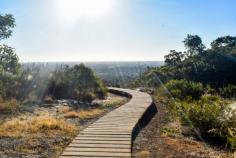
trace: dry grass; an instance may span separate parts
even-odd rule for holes
[[[62,114],[66,113],[70,111],[71,111],[71,107],[67,106],[62,106],[64,107],[60,107],[58,110],[59,113]]]
[[[8,101],[3,101],[1,98],[0,101],[0,114],[2,112],[3,113],[7,113],[12,112],[18,109],[20,105],[15,99],[12,99]]]
[[[125,104],[128,100],[129,99],[122,97],[109,94],[112,96],[108,97],[108,99],[102,101],[103,108],[104,107],[107,108],[105,107],[119,106]]]
[[[79,116],[78,112],[74,111],[68,111],[70,112],[66,112],[64,116],[66,118],[79,118]]]
[[[75,135],[77,132],[77,128],[73,125],[66,122],[64,120],[47,117],[39,116],[30,121],[15,119],[0,124],[0,137],[23,137],[35,135],[39,134],[48,135],[48,136],[56,134],[62,135],[71,136]]]
[[[96,108],[92,109],[88,109],[84,110],[82,109],[78,111],[78,114],[79,118],[83,120],[88,119],[96,118],[97,117],[103,113],[104,113],[104,110]]]
[[[36,132],[38,131],[49,134],[52,134],[57,131],[60,132],[62,132],[68,135],[75,135],[77,128],[73,125],[61,119],[57,119],[48,117],[39,117],[35,119],[31,122],[31,126],[30,128],[31,132]]]
[[[80,109],[77,111],[64,111],[64,117],[67,118],[78,118],[82,120],[90,119],[98,117],[100,115],[105,112],[105,110],[97,108],[94,108],[90,109]]]
[[[142,150],[144,151],[139,151],[141,152],[137,153],[136,157],[139,158],[149,158],[150,156],[150,152],[146,150]]]

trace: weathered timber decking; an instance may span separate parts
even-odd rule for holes
[[[108,158],[115,157],[113,158],[122,157],[131,157],[132,136],[134,129],[142,116],[151,105],[152,101],[151,96],[145,93],[133,90],[116,88],[108,88],[112,91],[118,93],[122,93],[133,98],[127,103],[107,114],[93,123],[80,133],[71,143],[65,150],[62,154],[60,158],[69,158],[96,157],[100,158],[104,157]]]

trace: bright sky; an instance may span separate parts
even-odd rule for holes
[[[0,13],[12,13],[15,17],[17,26],[14,30],[13,37],[3,42],[15,48],[17,53],[22,61],[126,61],[163,60],[163,56],[168,53],[169,49],[183,50],[183,44],[181,43],[187,34],[197,34],[202,37],[204,44],[208,45],[214,39],[220,36],[229,35],[236,35],[236,0],[0,0]]]

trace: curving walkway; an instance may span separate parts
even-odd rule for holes
[[[109,157],[131,157],[132,135],[136,126],[140,119],[149,107],[151,106],[152,102],[151,96],[145,93],[133,90],[116,88],[108,88],[112,91],[116,93],[123,93],[128,96],[131,96],[132,98],[129,102],[123,105],[102,117],[89,126],[78,135],[65,150],[61,156],[61,158],[69,158],[96,157],[100,158],[104,157],[108,158]]]

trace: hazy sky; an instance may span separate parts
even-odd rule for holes
[[[9,13],[13,14],[16,20],[16,27],[13,35],[10,39],[3,41],[16,49],[16,51],[22,61],[111,61],[152,60],[163,60],[163,56],[168,53],[169,49],[183,50],[183,44],[181,43],[187,34],[197,34],[202,37],[204,44],[208,45],[214,39],[220,36],[229,35],[236,35],[236,0],[0,0],[0,14]]]

